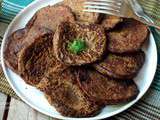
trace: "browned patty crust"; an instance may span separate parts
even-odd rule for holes
[[[5,46],[4,54],[5,64],[11,69],[15,72],[17,73],[18,71],[18,53],[22,48],[24,45],[24,44],[23,40],[26,35],[28,31],[26,28],[22,28],[24,29],[20,29],[12,33],[8,38],[8,40]]]
[[[21,50],[19,54],[18,65],[18,69],[22,78],[26,81],[25,82],[31,85],[35,85],[39,83],[40,80],[44,77],[45,73],[52,69],[52,71],[58,71],[58,69],[63,69],[63,65],[56,59],[53,53],[53,42],[52,44],[53,36],[53,32],[45,28],[41,28],[36,35],[32,36],[27,36],[25,39],[32,41]]]
[[[34,37],[36,37],[40,35],[42,32],[43,34],[45,30],[46,30],[50,31],[48,29],[37,27],[39,26],[36,26],[32,28],[27,28],[27,27],[16,31],[9,36],[8,39],[4,53],[5,62],[7,66],[17,73],[18,73],[18,57],[19,53],[21,50],[23,48],[29,44],[34,41]]]
[[[125,21],[121,23],[121,25],[117,29],[112,31],[108,33],[107,34],[109,40],[108,49],[110,51],[114,53],[121,53],[132,52],[139,51],[141,48],[143,44],[148,37],[148,32],[149,34],[148,27],[145,25],[144,24],[132,19],[126,19]]]
[[[125,81],[121,81],[107,77],[108,76],[103,76],[103,75],[94,70],[90,70],[82,69],[84,70],[79,70],[79,76],[77,77],[81,78],[76,80],[80,80],[79,83],[80,86],[87,95],[93,99],[99,101],[100,103],[107,104],[116,104],[130,101],[136,98],[139,92],[139,91],[135,83],[131,80]]]
[[[99,22],[100,14],[99,13],[85,12],[83,11],[84,7],[83,9],[84,3],[85,2],[88,0],[64,0],[63,3],[71,8],[74,13],[75,13],[76,19],[78,21],[85,22],[94,23],[98,23]]]
[[[101,106],[97,105],[94,101],[90,100],[80,88],[76,80],[77,79],[75,73],[74,75],[74,70],[69,68],[69,69],[64,70],[62,73],[55,74],[51,72],[47,76],[43,78],[43,80],[39,83],[38,88],[44,92],[50,104],[52,104],[56,109],[58,111],[63,115],[66,116],[79,117],[83,117],[92,116],[99,112]]]
[[[110,15],[106,15],[101,24],[102,24],[102,25],[105,29],[106,30],[112,29],[113,28],[119,23],[123,21],[123,18],[115,16]]]
[[[51,29],[49,30],[55,31],[56,28],[59,23],[65,20],[73,22],[74,20],[74,16],[72,13],[70,8],[66,6],[62,5],[58,5],[54,6],[48,6],[41,9],[36,12],[35,14],[28,23],[27,22],[26,28],[20,29],[16,31],[9,36],[8,41],[6,45],[5,54],[5,62],[7,66],[13,70],[13,71],[18,72],[17,56],[19,51],[22,50],[20,49],[26,45],[25,37],[28,33],[29,35],[27,36],[32,36],[35,34],[33,33],[37,34],[37,26],[41,27],[45,27]],[[33,35],[31,35],[32,33]],[[30,31],[32,32],[29,32]]]
[[[53,31],[53,33],[56,29],[59,23],[64,22],[62,21],[67,21],[74,22],[75,19],[73,14],[70,8],[64,5],[56,5],[52,6],[48,6],[41,9],[37,11],[31,19],[26,26],[30,28],[34,26],[38,26],[47,28]]]
[[[95,61],[100,59],[104,52],[106,48],[106,37],[104,31],[104,30],[101,26],[94,24],[88,24],[76,23],[66,22],[62,22],[58,27],[55,33],[54,38],[54,51],[57,58],[61,61],[67,64],[74,65],[80,65],[95,62]],[[75,54],[69,51],[67,47],[69,43],[73,42],[76,39],[81,39],[85,42],[87,47],[86,48],[84,51],[80,52],[80,54]]]
[[[96,63],[92,66],[101,73],[105,75],[107,75],[114,78],[120,79],[124,80],[122,79],[131,79],[135,77],[143,65],[143,64],[145,60],[145,56],[144,52],[141,51],[139,52],[127,55],[121,55],[111,54],[107,55],[107,56],[102,62]]]

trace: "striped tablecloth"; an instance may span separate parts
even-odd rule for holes
[[[140,101],[134,105],[129,109],[118,115],[111,118],[109,119],[128,120],[160,120],[160,59],[159,57],[158,62],[157,71],[153,82],[149,90],[148,91]],[[31,2],[34,0],[2,0],[4,1],[0,0],[1,5],[0,12],[0,40],[4,39],[3,38],[3,35],[5,31],[5,30],[10,22],[15,16],[17,13]],[[153,18],[157,25],[160,25],[160,0],[139,0],[140,3],[143,7],[146,13]],[[11,96],[18,98],[11,88],[10,87],[1,69],[0,70],[0,91],[1,91]],[[160,31],[153,29],[152,29],[156,42],[158,50],[158,56],[160,56]]]

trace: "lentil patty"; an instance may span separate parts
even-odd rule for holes
[[[109,30],[113,28],[119,23],[123,21],[123,18],[122,18],[115,16],[110,15],[106,15],[102,22],[102,26],[105,27],[105,30]]]
[[[132,19],[127,19],[118,27],[120,28],[115,28],[117,29],[112,31],[108,33],[107,34],[109,40],[108,49],[108,50],[114,53],[124,53],[135,52],[140,50],[143,44],[148,37],[148,32],[149,34],[148,27],[145,25],[144,24]]]
[[[76,17],[77,22],[78,21],[85,22],[94,23],[98,23],[100,18],[100,14],[99,13],[85,12],[83,11],[84,7],[83,9],[84,3],[84,2],[88,0],[65,0],[63,1],[64,5],[66,5],[70,7],[74,13]]]
[[[95,69],[99,71],[101,73],[105,75],[107,75],[114,78],[121,79],[131,79],[135,77],[143,65],[145,59],[145,55],[144,52],[141,51],[139,52],[127,55],[122,55],[110,54],[101,62],[97,63],[93,65]]]
[[[54,51],[57,58],[61,61],[67,64],[74,65],[80,65],[95,62],[95,61],[100,59],[104,52],[106,48],[106,37],[104,31],[104,30],[101,26],[94,24],[85,24],[66,22],[62,22],[58,27],[56,33],[55,31],[54,40]],[[67,47],[69,43],[74,41],[74,39],[82,39],[86,44],[86,49],[79,54],[74,54],[69,51]]]
[[[17,30],[11,34],[8,38],[8,40],[5,46],[4,54],[5,64],[11,69],[17,73],[18,73],[18,52],[21,50],[24,45],[25,44],[23,40],[26,35],[28,31],[28,30],[24,28],[22,29]]]
[[[55,58],[53,51],[53,45],[52,41],[53,37],[53,32],[45,28],[41,28],[40,30],[39,28],[39,34],[37,34],[31,37],[31,36],[26,37],[25,39],[32,41],[21,50],[19,54],[18,65],[18,69],[22,78],[26,81],[25,82],[31,85],[35,85],[34,86],[38,84],[45,74],[47,72],[51,69],[53,70],[51,71],[58,71],[58,69],[63,69],[63,65]]]
[[[80,88],[76,80],[77,78],[75,72],[75,70],[71,68],[65,70],[61,73],[55,73],[57,74],[50,72],[52,73],[47,74],[47,76],[43,78],[43,79],[39,84],[39,89],[43,91],[47,97],[49,103],[55,107],[57,111],[59,111],[62,115],[66,116],[79,117],[83,117],[92,116],[99,112],[101,106],[97,105],[94,101],[90,100]]]
[[[102,103],[106,105],[107,104],[116,104],[130,101],[136,98],[139,92],[139,91],[136,85],[133,81],[134,80],[120,81],[112,78],[106,77],[108,76],[103,76],[103,75],[94,70],[82,69],[83,70],[79,70],[79,76],[77,76],[81,79],[77,79],[79,83],[80,86],[85,93],[91,98],[97,101],[98,102]]]
[[[69,21],[74,22],[74,18],[75,19],[73,14],[70,8],[64,5],[58,4],[59,5],[52,6],[48,6],[41,9],[37,11],[31,19],[26,26],[30,28],[31,27],[35,26],[44,27],[49,29],[53,31],[53,33],[56,29],[58,25],[59,24],[63,21]]]

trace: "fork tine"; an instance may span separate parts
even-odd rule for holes
[[[117,15],[122,16],[121,12],[123,3],[125,1],[119,0],[86,0],[88,1],[84,2],[84,10],[82,11],[89,12],[94,12],[108,14],[113,15]]]
[[[95,5],[101,4],[99,5],[106,4],[113,4],[117,5],[121,4],[122,1],[120,0],[115,0],[117,1],[113,0],[88,0],[84,3],[89,4],[97,4]]]
[[[119,12],[121,8],[122,3],[121,2],[123,1],[119,0],[97,0],[99,1],[92,0],[92,2],[86,1],[88,2],[84,2],[84,8],[87,9],[87,8],[90,9],[96,9],[105,10],[109,10],[117,12]],[[117,2],[118,1],[120,2]]]
[[[92,2],[84,2],[85,5],[105,5],[103,6],[107,5],[105,6],[112,6],[110,5],[114,6],[118,6],[116,7],[121,6],[121,2],[108,2],[104,1],[106,2],[94,1]]]
[[[85,12],[89,12],[102,13],[112,15],[114,15],[116,16],[120,13],[119,12],[113,11],[105,10],[91,9],[86,9],[82,10]]]
[[[103,2],[107,2],[114,3],[122,1],[120,0],[88,0],[86,1],[92,1]]]
[[[120,11],[120,8],[114,8],[110,6],[93,6],[87,5],[83,7],[86,9],[91,9],[89,10],[93,9],[98,10],[96,9],[102,10],[106,10],[118,12]]]

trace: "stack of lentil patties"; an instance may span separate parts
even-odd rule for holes
[[[141,48],[143,44],[148,37],[148,28],[144,25],[136,20],[111,16],[103,15],[96,13],[87,13],[80,11],[82,10],[81,5],[86,0],[64,0],[63,3],[53,6],[48,6],[38,10],[25,27],[16,31],[10,35],[7,42],[5,52],[5,61],[6,65],[23,78],[25,82],[40,89],[45,95],[50,104],[54,106],[62,115],[76,117],[84,117],[96,115],[105,105],[108,105],[122,103],[130,101],[136,98],[139,92],[138,88],[133,79],[137,75],[145,60],[145,55]]]

